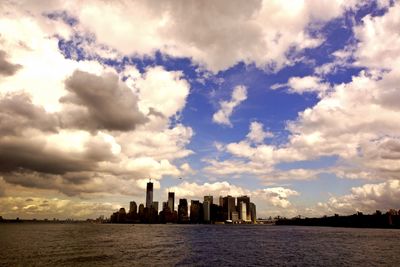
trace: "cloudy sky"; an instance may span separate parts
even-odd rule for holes
[[[0,6],[0,215],[7,218],[85,218],[107,215],[134,199],[138,204],[145,202],[145,185],[150,177],[155,184],[155,200],[166,201],[168,189],[176,192],[176,198],[201,199],[203,195],[249,195],[257,207],[258,216],[317,216],[336,213],[351,214],[357,211],[372,212],[378,209],[400,208],[400,23],[400,1],[317,0],[291,1],[228,0],[214,1],[108,1],[104,0],[66,1],[2,0]]]

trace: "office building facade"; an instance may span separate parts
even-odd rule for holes
[[[146,191],[146,208],[151,208],[153,201],[153,184],[152,182],[148,182],[147,184]]]
[[[173,192],[168,192],[168,206],[171,212],[175,211],[174,210],[174,203],[175,193]]]

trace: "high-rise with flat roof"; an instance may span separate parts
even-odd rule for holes
[[[158,214],[159,208],[159,202],[157,201],[153,201],[152,206],[152,207],[156,213],[157,214]]]
[[[224,216],[226,220],[232,220],[232,212],[236,211],[235,201],[235,197],[229,195],[223,198],[223,207],[225,216]]]
[[[246,205],[246,216],[240,219],[242,219],[244,221],[249,221],[251,220],[250,209],[250,198],[248,196],[244,195],[244,196],[237,197],[238,209],[239,211],[240,207],[239,204],[240,202],[244,202]],[[240,217],[240,213],[239,216]]]
[[[207,201],[205,196],[205,199],[203,203],[203,218],[204,222],[205,222],[209,223],[211,220],[211,204],[209,200],[207,198]]]
[[[190,213],[190,222],[193,223],[200,223],[202,218],[202,206],[199,200],[191,200]]]
[[[188,223],[189,219],[188,214],[188,204],[187,199],[179,199],[178,212],[178,222],[181,223]]]
[[[223,207],[223,198],[221,195],[219,198],[219,206]]]
[[[173,192],[168,192],[168,206],[171,212],[175,211],[174,210],[174,201],[175,193]]]
[[[256,221],[256,205],[254,203],[250,203],[250,210],[251,220],[254,224]]]
[[[135,201],[131,201],[130,204],[129,213],[132,214],[136,214],[137,212],[137,205]]]

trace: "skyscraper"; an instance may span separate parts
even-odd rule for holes
[[[157,201],[153,201],[152,206],[152,207],[156,213],[157,214],[158,214],[159,208],[159,202]]]
[[[132,214],[136,214],[137,212],[137,205],[135,201],[131,201],[130,204],[129,213]]]
[[[221,195],[219,198],[219,206],[223,207],[223,198]]]
[[[240,205],[239,207],[240,202],[244,202],[246,205],[246,216],[242,218],[240,218],[244,221],[249,221],[251,220],[250,211],[250,198],[248,196],[244,195],[244,196],[237,197],[238,212],[239,210],[240,212]],[[239,217],[241,216],[239,213]]]
[[[229,195],[223,198],[223,207],[226,221],[227,220],[232,220],[232,216],[231,218],[232,212],[236,211],[235,200],[235,198]]]
[[[151,208],[153,201],[153,184],[152,182],[148,182],[147,184],[146,193],[146,208]]]
[[[251,220],[254,224],[256,221],[256,205],[254,203],[250,203],[250,212]]]
[[[178,212],[178,223],[187,223],[189,221],[188,212],[188,206],[187,199],[179,199]]]
[[[168,192],[168,206],[171,212],[175,211],[174,210],[174,197],[175,193],[173,192]]]
[[[211,221],[211,204],[209,200],[207,199],[206,201],[206,197],[204,197],[205,201],[204,199],[203,206],[203,218],[204,222],[208,222],[207,223]]]
[[[165,211],[168,209],[169,211],[168,204],[167,202],[162,202],[162,210]]]
[[[211,206],[213,203],[213,196],[209,195],[208,196],[204,196],[204,201],[208,201],[210,204]]]
[[[242,221],[248,221],[247,212],[246,203],[242,201],[241,200],[238,204],[239,215],[239,219]]]
[[[144,212],[144,205],[142,203],[139,205],[138,214],[139,212],[139,216],[142,216]]]
[[[200,223],[202,220],[202,206],[199,200],[191,200],[190,213],[190,222],[193,223]]]

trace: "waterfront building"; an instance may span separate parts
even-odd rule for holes
[[[189,222],[188,211],[188,204],[187,199],[179,199],[178,212],[178,223],[187,223]]]
[[[210,204],[209,200],[205,200],[203,203],[203,218],[204,222],[209,223],[211,220],[211,202]]]
[[[118,223],[122,223],[126,221],[126,213],[125,208],[120,208],[119,212],[118,210],[118,215],[117,219]]]
[[[248,221],[246,203],[242,201],[241,200],[238,204],[239,210],[238,208],[239,212],[239,220],[244,221]]]
[[[149,208],[150,209],[152,205],[153,201],[153,184],[152,182],[148,182],[147,184],[146,191],[146,208]]]
[[[174,210],[174,199],[175,193],[173,192],[168,192],[168,206],[171,212],[175,211]]]
[[[190,222],[193,223],[200,223],[202,218],[202,206],[199,200],[191,200],[190,213]]]
[[[208,196],[204,196],[204,202],[207,201],[210,203],[211,206],[213,203],[213,196],[209,195]]]
[[[131,201],[130,203],[129,214],[136,214],[137,212],[137,205],[135,201]]]
[[[236,211],[232,211],[231,213],[231,217],[232,223],[238,223],[239,221],[239,213]]]
[[[139,206],[138,212],[139,216],[142,216],[144,213],[144,204],[141,203]]]
[[[157,201],[153,201],[152,205],[152,209],[157,213],[155,214],[158,214],[159,208],[159,202]]]
[[[251,220],[254,224],[256,221],[256,205],[254,203],[250,203],[250,210]]]
[[[223,204],[224,214],[225,220],[232,220],[232,212],[236,211],[235,200],[235,198],[229,195],[223,198]]]
[[[248,196],[244,195],[245,196],[241,196],[237,197],[238,211],[240,212],[240,208],[239,204],[240,202],[244,202],[246,205],[246,216],[245,216],[242,218],[240,218],[244,221],[249,221],[251,220],[250,211],[250,198]],[[238,214],[240,215],[242,214]]]

